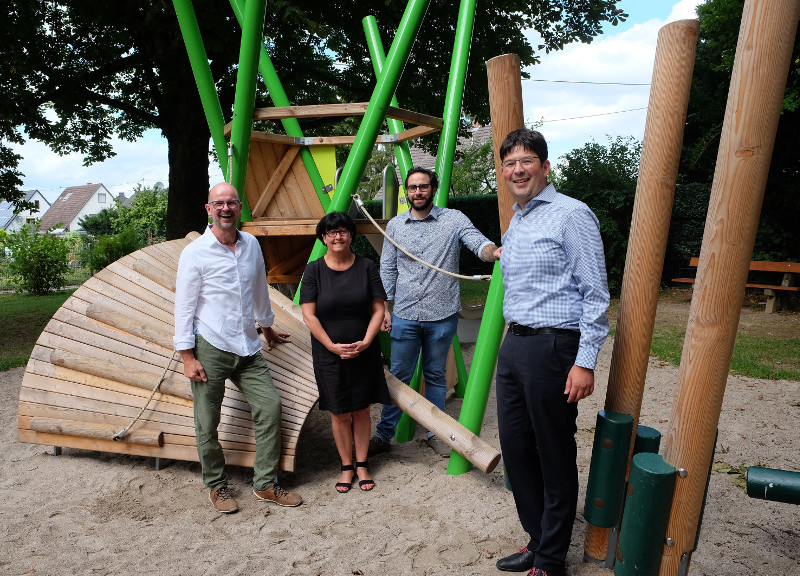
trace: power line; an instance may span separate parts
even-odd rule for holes
[[[636,111],[645,110],[647,109],[647,106],[643,107],[625,110],[602,113],[590,115],[581,116],[566,118],[548,120],[546,119],[542,119],[543,123],[564,121],[573,120],[596,117],[610,115],[618,114]]]
[[[557,83],[579,84],[598,85],[606,85],[629,86],[650,86],[650,83],[635,83],[613,82],[604,82],[582,81],[557,80],[545,79],[526,79],[526,81],[536,82]]]

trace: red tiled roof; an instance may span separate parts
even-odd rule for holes
[[[70,187],[66,188],[41,218],[41,230],[46,230],[56,227],[60,224],[65,227],[71,222],[96,191],[103,185],[90,183],[86,185]]]

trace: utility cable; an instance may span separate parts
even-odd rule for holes
[[[370,221],[373,225],[383,236],[403,253],[412,259],[436,271],[456,278],[469,280],[482,281],[491,281],[491,275],[478,275],[468,276],[455,273],[445,270],[425,261],[424,261],[410,253],[401,246],[388,235],[372,217],[366,209],[363,202],[358,194],[353,194],[351,197],[356,203],[359,209]]]

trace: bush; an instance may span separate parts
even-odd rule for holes
[[[102,235],[91,248],[88,259],[88,265],[92,273],[96,273],[118,259],[143,247],[144,244],[138,231],[133,227],[128,227],[118,234],[114,235]]]
[[[62,288],[66,282],[66,275],[69,270],[68,263],[69,248],[67,240],[55,236],[48,232],[40,233],[40,226],[38,222],[32,225],[26,224],[18,231],[8,235],[7,247],[11,250],[11,261],[8,268],[12,275],[20,278],[20,290],[39,295],[44,295]]]

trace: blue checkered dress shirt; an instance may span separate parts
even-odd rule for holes
[[[550,184],[522,208],[514,204],[515,213],[502,242],[503,248],[500,261],[505,292],[503,308],[505,320],[534,328],[549,327],[577,330],[581,333],[579,349],[575,364],[590,369],[594,369],[597,357],[608,333],[609,327],[606,311],[609,304],[609,296],[602,241],[597,218],[584,203],[559,193]]]

